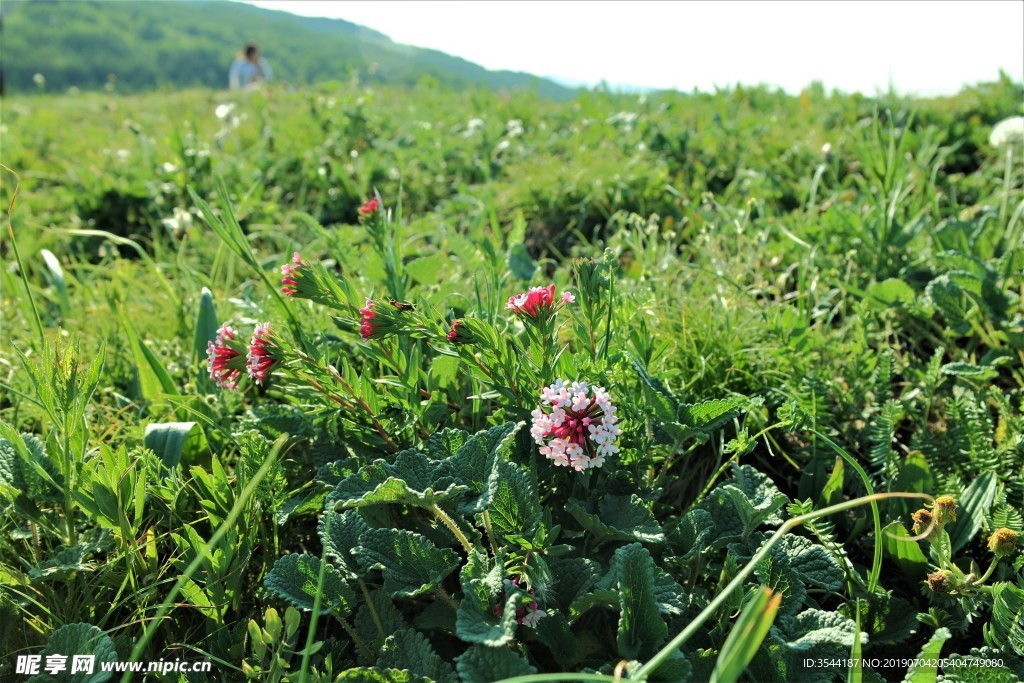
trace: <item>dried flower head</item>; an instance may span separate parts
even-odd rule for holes
[[[912,514],[913,523],[912,530],[915,535],[923,534],[933,526],[933,518],[932,513],[928,509],[922,508]]]
[[[935,519],[936,525],[943,527],[957,519],[956,515],[957,505],[953,497],[947,495],[937,497],[932,505],[932,513]]]
[[[531,434],[540,447],[540,453],[554,462],[555,466],[570,466],[579,471],[603,466],[606,456],[619,452],[615,442],[622,431],[617,425],[616,409],[603,387],[593,387],[584,381],[566,385],[561,378],[541,391],[542,405],[532,412],[533,421]]]
[[[933,592],[940,593],[950,593],[955,588],[951,573],[947,570],[940,570],[928,575],[926,581],[927,585]]]
[[[1019,534],[1014,530],[1007,528],[999,528],[993,532],[988,541],[988,546],[991,552],[993,552],[997,558],[1012,557],[1016,552],[1016,546],[1019,539]]]

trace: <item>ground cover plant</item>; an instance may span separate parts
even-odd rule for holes
[[[400,91],[352,83],[288,92],[35,96],[4,99],[2,195],[5,214],[0,413],[0,676],[5,680],[128,680],[132,673],[45,671],[80,653],[103,662],[210,662],[212,670],[135,673],[135,680],[388,681],[1014,681],[1024,672],[1024,563],[1017,544],[1024,524],[1024,307],[1024,141],[990,136],[996,122],[1021,113],[1022,86],[1005,79],[938,100],[829,95],[815,85],[797,97],[740,87],[710,95],[584,93],[568,104],[481,92],[452,94],[427,83]],[[39,656],[37,674],[16,670],[28,656]]]

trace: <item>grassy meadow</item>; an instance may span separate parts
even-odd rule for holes
[[[1023,112],[1024,87],[1005,78],[936,100],[830,94],[813,85],[798,96],[745,86],[710,94],[623,95],[597,91],[556,103],[532,94],[337,83],[297,90],[37,94],[2,99],[0,192],[4,215],[0,373],[0,668],[1,680],[304,681],[490,683],[497,681],[1015,681],[1024,675],[1024,559],[1017,540],[1024,523],[1024,140],[991,143],[994,124]],[[95,655],[95,673],[45,670],[51,656]],[[184,662],[148,674],[101,670],[102,662]]]

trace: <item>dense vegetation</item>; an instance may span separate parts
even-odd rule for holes
[[[114,2],[99,0],[5,0],[3,10],[3,73],[7,92],[33,92],[40,88],[61,93],[72,86],[81,90],[107,88],[130,92],[159,87],[227,87],[229,65],[243,45],[252,40],[261,45],[277,80],[295,84],[350,80],[354,76],[366,82],[413,85],[424,79],[451,87],[489,87],[497,89],[535,89],[544,97],[567,98],[572,90],[527,74],[504,71],[489,71],[468,61],[437,51],[396,44],[380,33],[343,20],[301,17],[233,2],[206,0],[129,0]]]
[[[214,673],[149,675],[155,680],[482,681],[542,672],[577,672],[563,680],[762,681],[899,680],[1012,681],[1024,673],[1024,580],[1016,533],[1024,527],[1024,308],[1024,148],[989,144],[993,124],[1021,112],[1022,86],[1005,79],[936,101],[737,89],[712,95],[629,97],[593,92],[565,104],[519,95],[337,85],[293,92],[40,95],[4,99],[3,164],[2,206],[14,205],[4,249],[0,421],[0,678],[14,681],[17,655],[94,653],[101,660],[209,660]]]

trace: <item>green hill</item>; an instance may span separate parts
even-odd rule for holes
[[[301,84],[347,79],[355,74],[365,81],[408,85],[430,77],[445,86],[517,90],[535,88],[542,97],[569,98],[575,91],[532,75],[507,71],[489,71],[471,62],[436,51],[396,44],[383,34],[343,20],[300,17],[234,2],[196,0],[148,1],[5,0],[3,7],[2,61],[6,91],[21,92],[37,89],[33,76],[43,74],[47,90],[62,90],[74,86],[84,90],[103,87],[114,76],[118,90],[137,91],[163,87],[226,87],[229,64],[244,42],[257,41],[272,67],[275,80]]]

